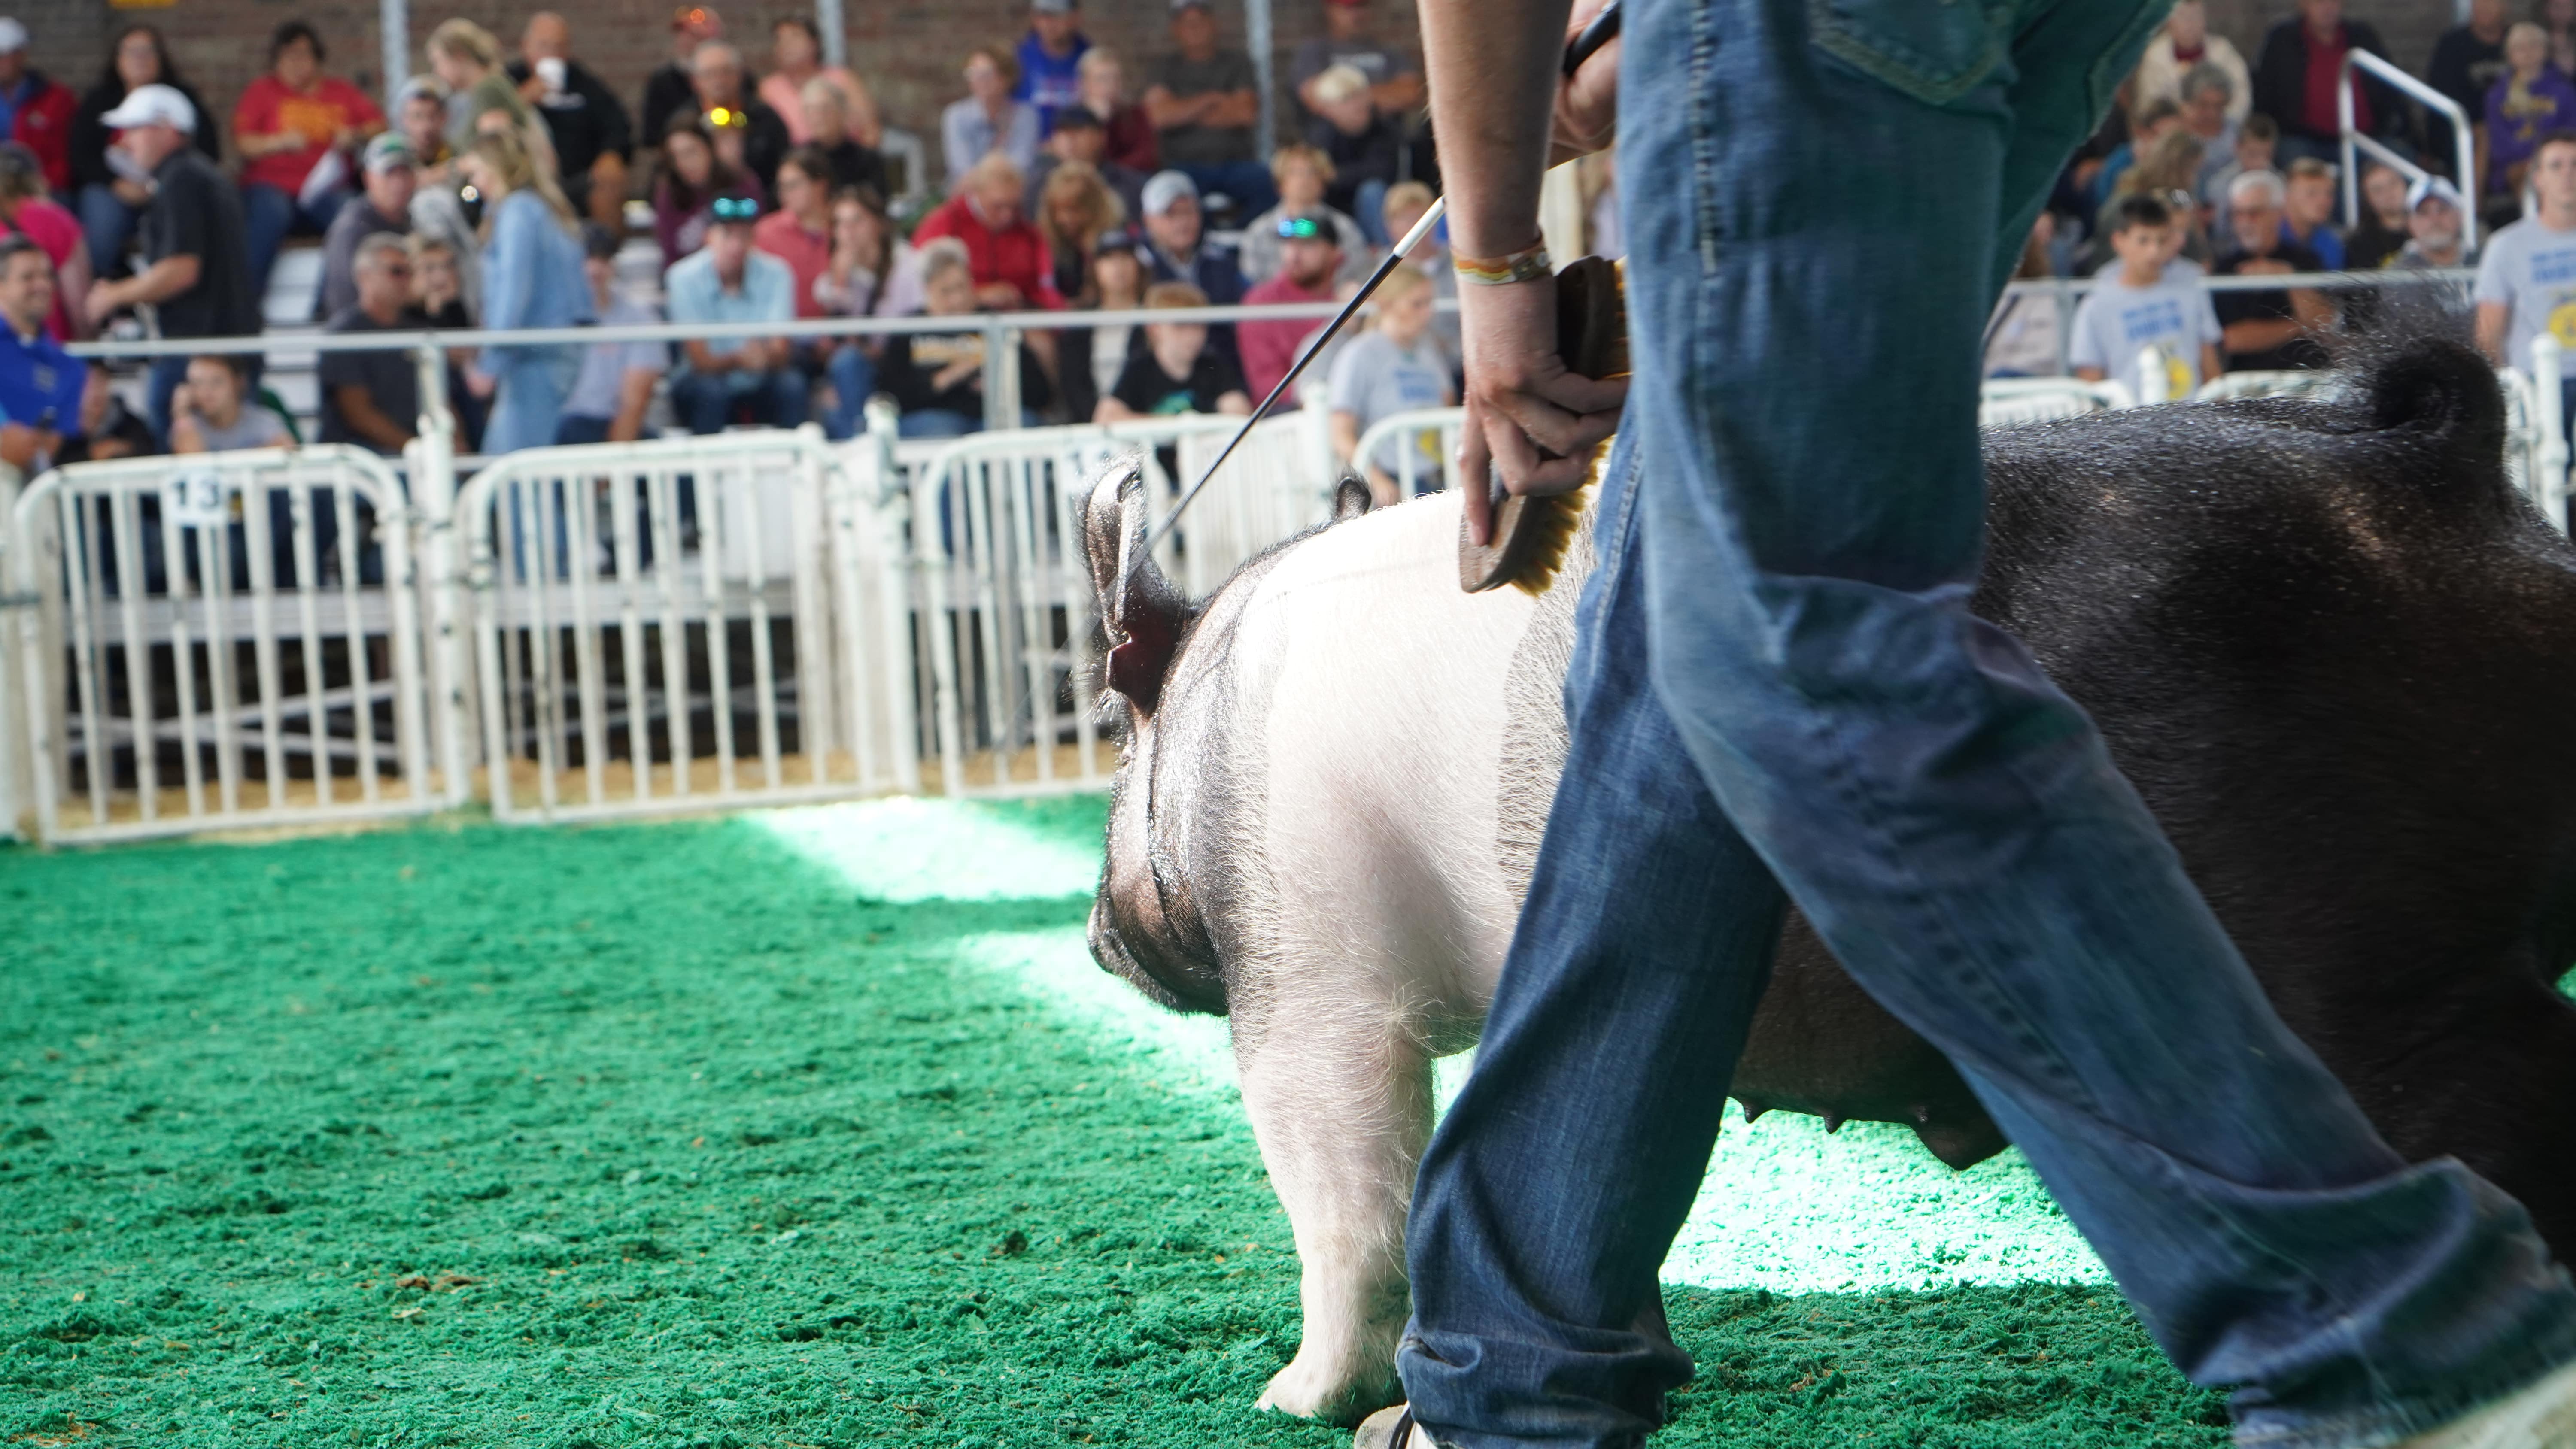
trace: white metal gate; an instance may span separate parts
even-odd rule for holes
[[[486,790],[496,819],[564,820],[848,797],[915,786],[909,648],[884,626],[900,589],[899,562],[866,502],[833,485],[840,468],[815,428],[517,452],[487,467],[460,490],[454,517],[466,554]],[[462,673],[461,660],[442,660],[442,681]]]
[[[1113,762],[1097,732],[1097,617],[1076,519],[1086,481],[1112,457],[1138,455],[1145,471],[1150,514],[1157,519],[1240,424],[1235,418],[1208,416],[983,433],[929,450],[906,449],[912,550],[918,582],[915,628],[928,721],[922,752],[936,755],[947,794],[1018,794],[1105,786]],[[1246,558],[1329,513],[1331,475],[1305,420],[1295,416],[1268,421],[1233,457],[1157,556],[1168,577],[1192,595],[1211,591]]]
[[[383,460],[356,448],[334,446],[88,463],[44,474],[14,505],[10,567],[34,812],[46,842],[88,841],[425,813],[441,802],[425,750],[423,678],[406,505],[399,482]]]

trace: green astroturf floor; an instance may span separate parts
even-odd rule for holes
[[[1340,1446],[1348,1433],[1251,1409],[1297,1340],[1295,1258],[1225,1072],[1222,1022],[1165,1016],[1096,971],[1081,945],[1102,809],[1090,799],[1002,807],[899,801],[713,822],[552,831],[444,827],[256,846],[177,844],[51,855],[0,849],[0,1441],[97,1445],[978,1446],[1079,1444]],[[1731,1119],[1707,1193],[1665,1273],[1675,1334],[1701,1365],[1659,1445],[2218,1446],[2219,1402],[2176,1379],[2017,1162],[1952,1176],[1897,1134],[1774,1116],[1750,1131]]]

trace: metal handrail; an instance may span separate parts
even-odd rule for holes
[[[2409,178],[2410,185],[2431,173],[2375,138],[2359,135],[2355,122],[2355,69],[2361,69],[2451,121],[2458,177],[2464,199],[2462,240],[2465,247],[2474,248],[2478,241],[2478,218],[2474,199],[2476,184],[2471,120],[2456,102],[2382,58],[2356,47],[2346,50],[2337,73],[2337,116],[2341,134],[2343,203],[2347,222],[2359,222],[2359,184],[2357,151],[2363,151]]]

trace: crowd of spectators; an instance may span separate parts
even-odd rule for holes
[[[2529,367],[2527,340],[2564,306],[2576,317],[2576,12],[2576,0],[2536,0],[2530,19],[2516,23],[2513,0],[2469,0],[2463,21],[2439,37],[2422,79],[2470,120],[2470,162],[2463,169],[2451,121],[2367,70],[2354,69],[2353,128],[2409,164],[2404,171],[2363,147],[2355,215],[2344,212],[2338,80],[2351,51],[2387,58],[2375,29],[2343,15],[2343,0],[2296,0],[2295,13],[2268,29],[2252,62],[2208,27],[2202,0],[2179,0],[2126,82],[2101,130],[2075,154],[2026,244],[2018,277],[2085,276],[2093,283],[2061,339],[2054,302],[2028,293],[2005,298],[1990,329],[1985,364],[1989,377],[2050,373],[2065,359],[2081,377],[2117,380],[2145,396],[2182,396],[2220,372],[2324,366],[2323,334],[2376,295],[2357,287],[2210,288],[2209,278],[2479,267],[2480,338],[2499,363]],[[2552,157],[2568,157],[2569,210],[2552,210]],[[2485,245],[2466,244],[2472,217]],[[2566,279],[2553,289],[2551,256]]]
[[[1368,0],[1321,0],[1326,34],[1296,52],[1294,126],[1274,154],[1256,152],[1260,99],[1251,57],[1224,42],[1212,0],[1171,0],[1168,52],[1131,63],[1085,35],[1078,0],[1031,0],[1023,35],[966,51],[925,178],[918,146],[895,153],[878,100],[801,16],[771,25],[765,68],[753,69],[712,7],[686,4],[671,17],[671,49],[631,106],[578,57],[577,36],[562,14],[530,14],[513,48],[470,19],[440,22],[385,107],[334,69],[323,31],[290,18],[267,37],[264,68],[222,112],[183,77],[157,27],[125,24],[84,94],[32,68],[25,26],[0,18],[0,306],[12,325],[0,348],[0,455],[19,462],[84,456],[93,423],[117,425],[121,448],[202,448],[301,435],[253,353],[163,357],[143,370],[141,420],[101,403],[110,374],[54,353],[103,333],[209,340],[259,335],[275,315],[334,334],[974,314],[1002,310],[1155,310],[1257,299],[1332,302],[1383,252],[1391,192],[1430,176],[1418,63],[1370,34]],[[988,332],[969,325],[915,336],[458,346],[448,352],[448,394],[470,451],[642,437],[660,411],[691,432],[818,420],[836,437],[858,430],[869,397],[894,398],[908,434],[955,434],[985,425]],[[1242,410],[1281,376],[1316,324],[1289,320],[1236,328],[1177,322],[1028,331],[1016,391],[1026,419],[1079,420]],[[317,438],[399,454],[420,427],[420,378],[408,351],[323,352],[317,375]],[[320,251],[314,294],[287,298],[280,256],[309,236]],[[658,251],[658,288],[620,274],[632,229]],[[931,203],[899,220],[888,207],[898,187]]]
[[[388,109],[335,73],[322,33],[291,19],[269,36],[266,67],[219,121],[148,23],[124,26],[84,95],[29,67],[25,27],[0,19],[0,215],[14,266],[46,260],[50,343],[140,323],[166,338],[248,336],[279,306],[277,258],[302,235],[320,239],[316,294],[282,309],[334,332],[541,328],[659,320],[733,323],[1335,301],[1364,276],[1435,193],[1417,57],[1373,28],[1369,0],[1318,0],[1325,25],[1288,66],[1284,143],[1261,155],[1258,73],[1209,0],[1169,0],[1167,49],[1133,59],[1091,42],[1077,0],[1030,0],[1024,33],[965,50],[950,101],[903,146],[871,90],[805,18],[781,18],[752,57],[702,3],[672,15],[669,54],[630,105],[580,60],[573,27],[551,11],[529,15],[513,47],[467,19],[439,23]],[[2513,0],[2476,0],[2435,49],[2426,80],[2471,117],[2473,164],[2460,176],[2443,121],[2366,73],[2354,103],[2357,127],[2433,176],[2366,162],[2358,216],[2343,215],[2336,80],[2348,52],[2382,52],[2379,36],[2332,0],[2301,0],[2248,57],[2209,28],[2201,0],[2179,0],[2096,134],[2069,164],[2024,254],[2023,275],[2088,275],[2099,283],[2061,341],[2053,310],[2007,304],[1986,359],[1992,374],[2075,366],[2135,383],[2150,348],[2170,389],[2224,370],[2315,365],[2318,333],[2348,301],[2341,288],[2208,289],[2209,277],[2477,264],[2460,223],[2479,217],[2493,256],[2554,258],[2548,158],[2576,129],[2576,0],[2547,0],[2518,24]],[[870,396],[893,397],[909,434],[955,433],[986,420],[990,333],[964,323],[922,335],[462,348],[450,353],[449,391],[472,449],[642,436],[659,414],[692,432],[817,420],[836,437],[859,429]],[[1317,330],[1305,319],[1028,328],[1020,342],[1018,404],[1028,418],[1073,421],[1236,409],[1277,386]],[[1381,297],[1373,321],[1302,378],[1297,400],[1323,411],[1345,451],[1379,418],[1456,396],[1456,327],[1433,309],[1456,286],[1433,240]],[[392,452],[417,428],[418,382],[403,353],[334,353],[321,378],[320,436]],[[226,381],[174,357],[151,366],[141,396],[151,445],[205,436]],[[2575,302],[2497,284],[2495,346]],[[1604,241],[1615,231],[1615,194],[1600,167],[1583,194]],[[225,367],[244,406],[266,412],[258,359]],[[54,407],[53,448],[77,447],[91,369],[77,408]],[[619,272],[649,233],[659,286]],[[1358,462],[1382,489],[1402,476],[1400,450]]]

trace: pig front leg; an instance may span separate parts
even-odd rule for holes
[[[1347,1424],[1401,1398],[1394,1357],[1409,1308],[1403,1236],[1415,1171],[1433,1122],[1430,1058],[1391,1010],[1372,1014],[1349,999],[1346,981],[1338,1000],[1306,1002],[1271,1000],[1253,1017],[1240,1008],[1234,1013],[1235,1047],[1242,1094],[1271,1182],[1290,1220],[1301,1265],[1302,1342],[1295,1360],[1269,1382],[1257,1406]]]

